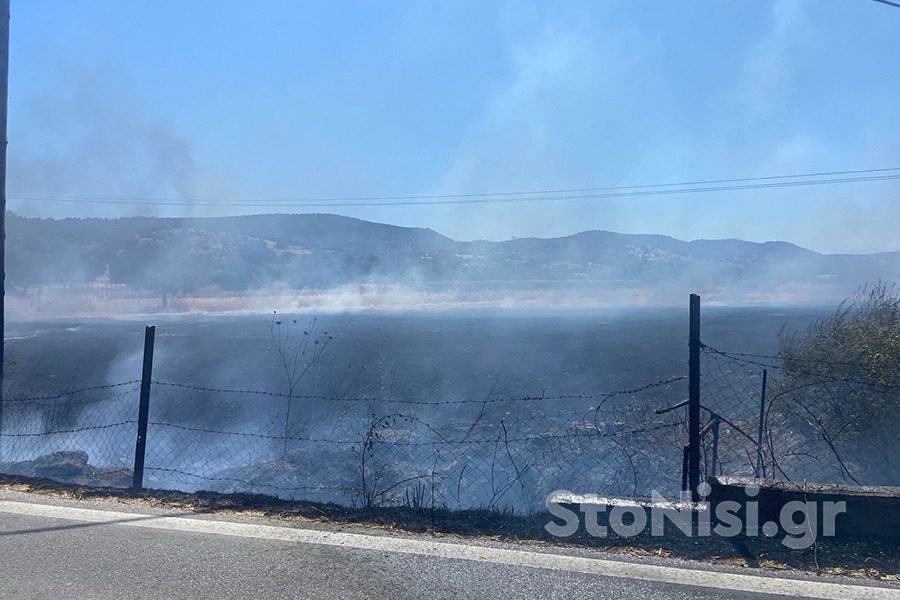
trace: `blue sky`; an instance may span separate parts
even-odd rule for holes
[[[619,185],[900,166],[900,68],[896,59],[900,10],[868,0],[572,2],[379,2],[12,0],[8,187],[10,196],[85,196],[199,199],[232,202],[248,199],[460,193]],[[315,209],[397,224],[429,227],[457,239],[566,235],[586,229],[668,234],[684,239],[735,237],[759,241],[782,239],[827,252],[900,250],[900,184],[889,182],[693,195],[493,205]],[[108,205],[11,200],[13,211],[40,216],[215,215],[272,211],[265,207]]]

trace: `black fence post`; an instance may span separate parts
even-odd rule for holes
[[[711,424],[712,440],[712,454],[710,468],[710,473],[714,476],[718,475],[718,451],[720,428],[720,420],[718,416],[714,416]]]
[[[146,446],[146,442],[149,413],[150,391],[152,372],[153,355],[155,332],[155,326],[146,326],[145,333],[142,374],[140,394],[137,435],[135,453],[132,488],[136,490],[142,489]]]
[[[688,458],[688,482],[692,500],[699,501],[700,467],[700,351],[701,347],[700,336],[700,296],[696,294],[690,294],[689,352],[689,391],[688,414],[689,445]]]
[[[755,473],[756,478],[766,477],[765,466],[763,462],[763,451],[764,433],[765,413],[767,378],[767,369],[763,369],[758,428],[757,445],[757,459]]]

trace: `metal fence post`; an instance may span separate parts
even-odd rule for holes
[[[689,391],[688,414],[689,445],[688,460],[688,480],[692,501],[699,501],[700,467],[700,351],[701,347],[700,336],[700,296],[696,294],[690,294],[689,352]]]
[[[0,4],[0,95],[0,142],[0,429],[2,429],[2,415],[4,392],[5,372],[4,357],[5,321],[6,253],[6,217],[7,195],[6,191],[7,179],[7,143],[9,50],[10,0],[3,0]]]
[[[718,476],[718,451],[720,427],[720,420],[718,416],[714,416],[711,424],[712,438],[712,453],[710,469],[710,473],[714,476]]]
[[[763,448],[764,434],[765,412],[766,397],[767,377],[767,369],[763,369],[758,427],[757,446],[757,459],[755,473],[756,478],[765,477],[765,466],[763,462]]]
[[[155,326],[147,326],[145,330],[143,361],[137,433],[135,452],[132,488],[136,490],[142,489],[146,446],[146,442],[149,413],[150,391],[152,372],[153,355],[155,332]]]

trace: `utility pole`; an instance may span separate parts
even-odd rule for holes
[[[7,153],[8,76],[9,66],[9,40],[10,0],[0,0],[0,431],[2,431],[3,417],[4,362],[5,354],[5,254],[6,232],[5,222],[6,206],[6,175]]]

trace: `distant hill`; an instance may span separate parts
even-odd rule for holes
[[[824,255],[784,242],[753,243],[739,240],[702,240],[687,242],[660,235],[634,235],[592,230],[559,239],[522,238],[501,242],[452,240],[429,229],[399,227],[328,214],[265,215],[211,218],[36,219],[7,215],[7,280],[10,293],[53,284],[84,284],[101,280],[153,293],[189,293],[202,289],[241,291],[277,286],[292,289],[321,289],[356,283],[389,283],[425,286],[465,286],[497,290],[548,287],[599,288],[641,288],[660,295],[696,290],[728,291],[733,294],[775,294],[786,287],[846,295],[861,284],[881,279],[896,280],[900,274],[900,252],[869,255]]]

